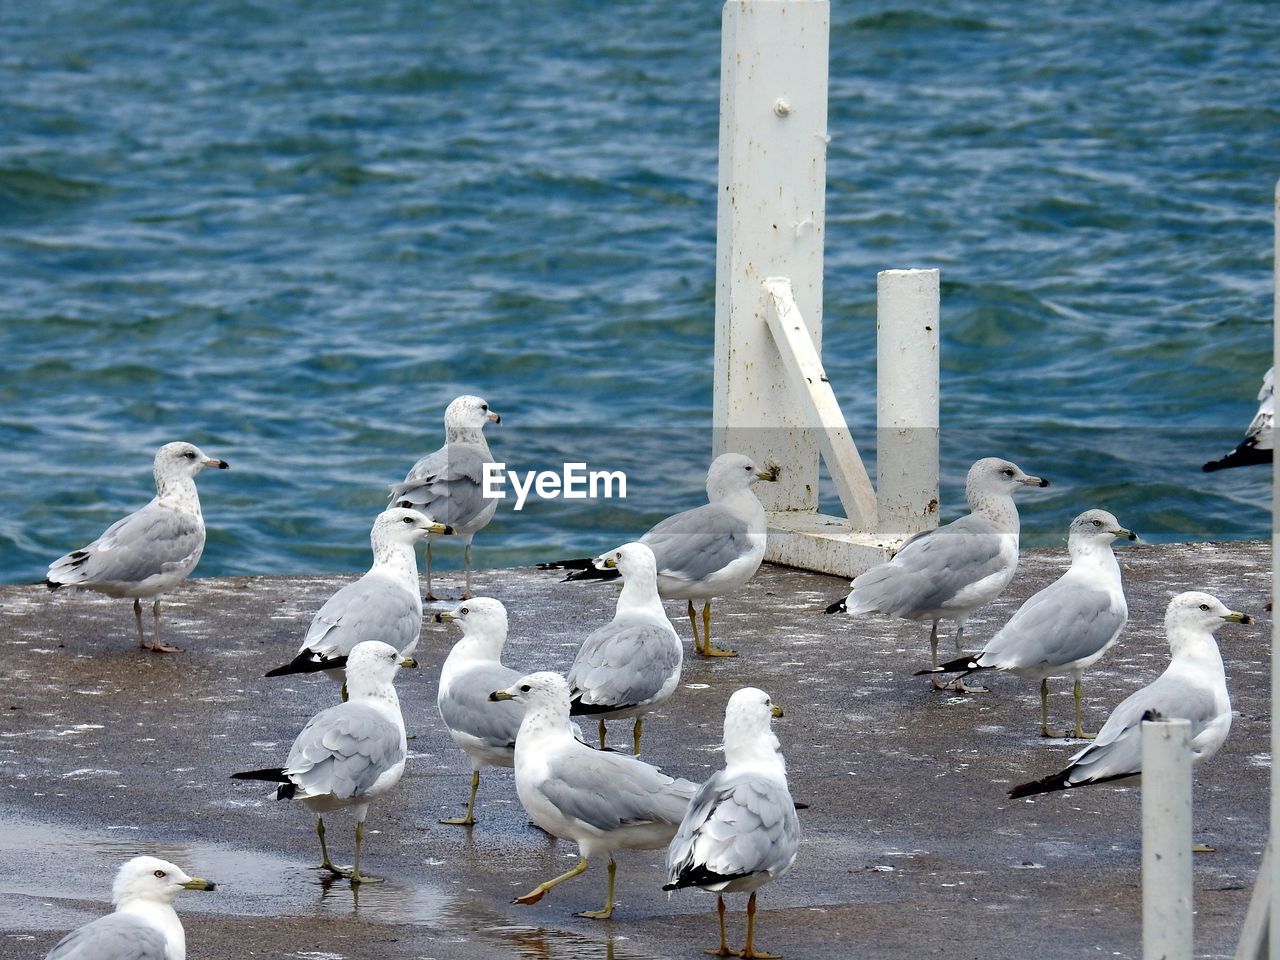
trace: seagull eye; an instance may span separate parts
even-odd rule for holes
[[[530,684],[525,684],[520,687],[520,691],[525,693],[530,692],[531,688]]]
[[[192,460],[196,459],[196,455],[193,451],[188,451],[183,454],[186,459]]]
[[[1206,612],[1210,610],[1210,605],[1202,603],[1199,607],[1202,611],[1206,611]]]
[[[1094,519],[1092,522],[1095,527],[1100,527],[1102,526],[1102,522],[1098,519]]]
[[[166,872],[163,870],[154,870],[154,876],[158,878],[163,878],[166,876]]]
[[[488,403],[484,404],[480,404],[480,409],[483,411],[487,411],[489,408],[487,404]]]
[[[622,555],[620,551],[615,555],[615,559],[620,560],[622,559]]]
[[[459,612],[461,615],[465,615],[469,613],[469,608],[465,607],[462,607]]]
[[[1010,469],[1005,469],[1001,472],[1006,476],[1009,477],[1014,477],[1014,472]]]

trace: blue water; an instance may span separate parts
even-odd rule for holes
[[[0,582],[37,580],[50,560],[150,498],[153,448],[181,437],[232,463],[232,471],[200,478],[210,535],[201,575],[356,570],[368,565],[367,530],[389,483],[440,442],[443,406],[460,392],[482,393],[505,418],[491,433],[495,454],[525,469],[581,459],[629,473],[629,499],[595,504],[548,501],[502,512],[477,542],[478,564],[494,567],[606,547],[700,497],[711,411],[719,43],[718,4],[561,2],[468,4],[278,0],[53,0],[4,4],[0,38]],[[1104,505],[1152,541],[1267,536],[1268,470],[1198,471],[1239,439],[1271,352],[1273,187],[1280,172],[1280,94],[1274,9],[1269,3],[1213,2],[1033,5],[945,0],[923,5],[836,1],[832,13],[825,362],[861,447],[874,455],[874,294],[877,269],[935,265],[943,270],[943,515],[961,510],[960,481],[973,458],[1000,453],[1056,484],[1023,507],[1028,543],[1057,543],[1075,512]],[[439,550],[438,563],[457,566],[459,550]]]

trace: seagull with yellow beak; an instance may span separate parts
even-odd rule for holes
[[[541,672],[527,675],[506,689],[491,692],[492,701],[513,700],[524,705],[525,712],[515,744],[515,775],[518,798],[534,823],[548,833],[579,844],[580,861],[573,869],[541,884],[512,902],[520,904],[537,904],[552,888],[587,871],[590,859],[608,856],[608,886],[605,904],[600,910],[581,912],[578,916],[605,920],[613,914],[616,868],[615,851],[622,849],[663,849],[669,844],[698,786],[684,779],[673,779],[647,763],[623,754],[595,750],[575,739],[570,723],[569,685],[559,673]]]

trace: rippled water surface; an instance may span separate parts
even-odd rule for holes
[[[601,547],[700,497],[711,413],[719,42],[719,4],[311,2],[55,0],[10,6],[0,22],[0,352],[0,581],[24,581],[151,495],[150,455],[166,439],[189,438],[234,468],[201,480],[210,536],[201,574],[355,570],[367,565],[367,530],[389,483],[440,441],[442,408],[458,392],[482,393],[505,418],[491,440],[498,456],[528,469],[580,458],[629,473],[631,498],[602,504],[542,502],[500,516],[477,542],[479,564],[497,567]],[[1249,418],[1270,351],[1273,188],[1280,171],[1280,116],[1274,12],[1267,3],[1199,2],[1055,6],[951,0],[925,5],[833,3],[825,337],[827,368],[863,450],[874,454],[874,273],[895,266],[942,268],[944,515],[959,510],[962,473],[975,457],[998,452],[1056,483],[1023,511],[1030,543],[1057,543],[1075,512],[1101,504],[1150,539],[1247,538],[1268,533],[1266,470],[1201,474],[1199,464],[1230,449]]]

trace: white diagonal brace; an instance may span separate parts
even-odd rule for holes
[[[801,399],[811,428],[816,431],[820,449],[847,517],[854,528],[866,532],[873,531],[877,518],[876,495],[823,367],[820,357],[793,297],[790,279],[783,277],[770,277],[762,282],[766,297],[766,318],[795,396]]]

